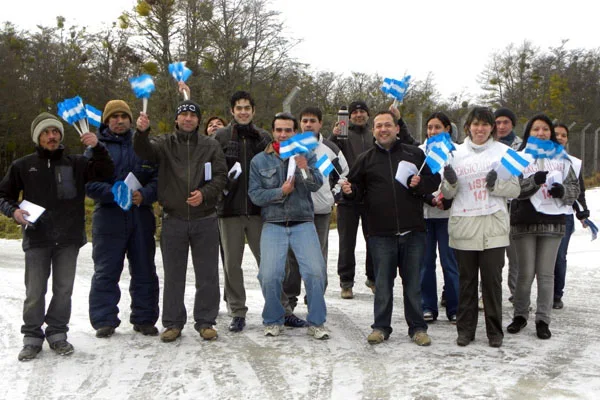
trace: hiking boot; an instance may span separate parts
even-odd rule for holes
[[[419,346],[428,346],[431,344],[431,340],[427,332],[423,331],[417,331],[413,336],[412,338],[413,342]]]
[[[281,328],[282,329],[280,325],[266,325],[264,329],[264,335],[272,337],[279,336],[281,332]]]
[[[538,321],[537,323],[536,321],[536,331],[538,338],[543,339],[547,339],[551,338],[551,333],[549,329],[549,325],[546,323],[542,321]]]
[[[133,330],[137,332],[139,332],[145,336],[157,336],[158,334],[158,330],[154,325],[150,324],[134,324],[133,326]]]
[[[432,322],[435,320],[433,312],[429,311],[427,311],[423,313],[423,319],[427,322]]]
[[[27,344],[22,349],[19,353],[18,356],[18,360],[21,361],[28,361],[33,360],[42,349],[42,346],[39,346]]]
[[[181,332],[182,330],[178,328],[167,328],[160,336],[161,341],[166,343],[175,341],[175,340],[181,336]]]
[[[560,298],[555,298],[553,302],[553,309],[561,309],[565,306]]]
[[[508,325],[507,330],[507,332],[513,334],[517,333],[527,325],[527,321],[524,317],[520,316],[516,316],[515,318],[514,316],[512,323]]]
[[[66,340],[60,340],[49,344],[50,348],[55,351],[58,355],[65,356],[72,354],[74,351],[74,347]]]
[[[501,336],[495,336],[497,337],[493,337],[489,338],[489,346],[494,348],[498,348],[502,346],[503,341],[503,337]]]
[[[230,323],[228,328],[230,332],[241,332],[244,328],[246,324],[245,322],[245,318],[243,317],[233,317],[231,323]]]
[[[352,288],[342,288],[341,291],[341,298],[344,299],[353,299],[353,292]]]
[[[330,338],[330,334],[328,330],[322,325],[320,326],[309,326],[307,332],[308,335],[312,336],[316,339],[321,340],[325,340]]]
[[[205,340],[216,340],[218,336],[217,332],[214,328],[210,327],[205,327],[207,328],[201,328],[199,333],[201,337]]]
[[[369,334],[367,339],[368,343],[373,345],[382,343],[385,340],[387,340],[383,332],[377,329],[375,329],[370,333],[372,334]]]
[[[289,327],[298,328],[308,327],[309,324],[304,320],[300,318],[299,318],[293,314],[289,315],[286,315],[285,318],[284,325]]]
[[[372,293],[375,294],[376,290],[375,282],[369,279],[368,278],[365,282],[365,284],[370,290],[371,288]]]
[[[459,334],[457,338],[456,342],[458,346],[466,346],[470,344],[474,339],[472,336],[462,335]]]
[[[96,330],[96,337],[99,338],[107,338],[111,336],[115,333],[115,327],[111,326],[103,326]]]

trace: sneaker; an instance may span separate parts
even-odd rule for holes
[[[489,346],[494,348],[498,348],[502,346],[503,341],[503,337],[502,336],[499,336],[495,337],[489,338]]]
[[[373,344],[372,345],[381,343],[385,340],[387,340],[383,332],[377,329],[374,329],[368,336],[367,340],[369,344]]]
[[[555,299],[554,298],[553,305],[553,309],[561,309],[565,306],[564,305],[561,299],[559,298]]]
[[[30,345],[29,343],[28,345],[24,345],[24,346],[18,355],[18,360],[21,361],[29,361],[35,359],[38,353],[42,350],[42,346]]]
[[[134,324],[133,326],[133,330],[140,333],[145,336],[157,336],[158,334],[158,330],[154,325],[150,324]]]
[[[111,326],[103,326],[96,330],[96,337],[99,338],[107,338],[111,336],[115,333],[115,327]]]
[[[233,317],[231,322],[228,327],[229,331],[234,332],[241,332],[244,328],[246,324],[245,322],[245,318],[243,317]]]
[[[288,327],[297,328],[309,327],[308,326],[309,324],[304,320],[300,318],[299,318],[293,314],[285,316],[284,325]]]
[[[484,304],[483,299],[480,295],[478,302],[478,310],[480,311],[484,310]]]
[[[201,328],[199,332],[200,336],[205,340],[216,340],[218,336],[217,332],[214,328],[210,327],[205,327],[207,328]]]
[[[419,331],[414,334],[412,338],[413,342],[419,346],[428,346],[431,344],[431,340],[427,332],[423,331]]]
[[[175,340],[181,336],[181,332],[182,330],[178,328],[167,328],[160,336],[161,341],[166,343],[175,341]]]
[[[423,319],[427,322],[432,322],[434,321],[434,317],[433,312],[429,311],[427,311],[423,313]]]
[[[546,323],[542,321],[538,321],[537,323],[536,321],[536,331],[538,338],[543,339],[547,339],[551,338],[551,333],[549,329],[549,325]]]
[[[471,336],[463,335],[459,334],[457,338],[456,342],[458,346],[466,346],[471,343],[474,339],[475,338]]]
[[[266,325],[264,329],[264,335],[272,337],[279,336],[281,332],[281,328],[282,329],[280,325]]]
[[[312,336],[316,339],[321,340],[325,340],[330,338],[330,334],[328,330],[322,325],[320,326],[309,326],[307,332],[308,335]]]
[[[457,323],[457,316],[455,315],[453,315],[448,318],[450,323],[454,325],[458,324]]]
[[[507,330],[507,332],[513,334],[517,333],[527,325],[527,321],[524,317],[520,316],[515,316],[513,319],[512,323],[508,325]]]
[[[353,292],[352,288],[342,288],[341,291],[341,298],[344,299],[353,299]]]
[[[74,351],[74,347],[66,340],[60,340],[49,344],[50,348],[55,351],[58,355],[65,356],[72,354]]]
[[[365,282],[365,285],[369,288],[370,288],[373,294],[375,294],[376,289],[375,282],[369,279],[368,278]]]

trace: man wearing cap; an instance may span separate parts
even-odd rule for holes
[[[205,341],[217,339],[217,332],[214,328],[219,307],[220,295],[218,269],[219,237],[216,213],[216,204],[225,186],[227,170],[223,152],[216,141],[198,132],[201,115],[199,104],[187,99],[177,107],[174,133],[149,138],[150,122],[147,114],[141,113],[136,122],[137,128],[134,138],[134,150],[139,157],[159,164],[158,187],[158,199],[163,208],[160,244],[164,270],[164,281],[162,322],[165,329],[161,335],[162,342],[173,342],[179,337],[187,319],[184,297],[188,254],[190,247],[196,282],[193,315],[195,323],[194,327]]]
[[[23,323],[21,331],[24,335],[24,346],[18,356],[19,361],[27,361],[35,358],[42,349],[44,338],[48,341],[50,348],[60,355],[70,355],[75,348],[66,340],[71,311],[71,298],[79,249],[86,243],[84,199],[86,182],[107,179],[113,174],[114,166],[106,149],[91,132],[81,135],[81,143],[92,148],[90,159],[80,155],[67,155],[61,142],[64,136],[63,124],[56,117],[48,113],[42,113],[35,118],[31,126],[32,139],[36,146],[36,152],[14,161],[0,184],[0,211],[24,227],[22,244],[25,255],[25,276],[26,296],[23,309]],[[34,224],[26,219],[30,214],[26,209],[19,208],[19,198],[22,192],[22,198],[46,209]],[[47,311],[45,301],[48,278],[52,273],[52,297]],[[47,328],[41,329],[45,322]]]
[[[522,143],[522,139],[514,133],[514,128],[516,125],[516,116],[514,112],[508,108],[503,107],[496,110],[494,114],[496,124],[497,140],[515,150],[519,150]],[[510,292],[509,300],[512,302],[513,298],[513,294],[516,288],[517,277],[518,273],[518,262],[515,248],[511,237],[509,246],[506,248],[506,252],[509,262],[508,279],[507,279]],[[510,209],[510,200],[509,202],[509,211]]]
[[[127,256],[131,278],[129,288],[131,299],[131,309],[130,320],[134,330],[143,334],[154,336],[159,333],[155,325],[159,315],[159,287],[154,260],[155,254],[155,219],[152,206],[157,197],[158,168],[156,164],[140,159],[135,153],[133,147],[132,113],[127,103],[122,100],[111,100],[106,104],[102,117],[102,123],[98,131],[98,138],[107,148],[115,164],[115,172],[112,177],[102,182],[91,182],[86,185],[86,194],[95,201],[95,209],[93,215],[93,251],[94,269],[89,298],[89,312],[90,320],[98,338],[106,338],[112,335],[120,324],[118,304],[121,296],[119,281],[124,265],[125,256]],[[111,189],[116,181],[124,181],[130,173],[135,177],[141,186],[132,192],[132,205],[128,210],[124,210],[116,203]],[[89,149],[85,156],[92,156]]]

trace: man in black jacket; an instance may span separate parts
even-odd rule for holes
[[[70,355],[75,348],[66,340],[71,311],[71,298],[79,249],[86,243],[84,202],[86,182],[107,179],[113,174],[114,165],[105,147],[99,143],[95,135],[89,132],[81,135],[81,143],[92,148],[90,160],[82,155],[66,155],[61,144],[64,134],[63,124],[54,116],[44,112],[35,118],[31,126],[32,139],[36,145],[36,152],[14,161],[11,165],[7,174],[0,183],[0,211],[23,226],[23,249],[25,253],[25,275],[26,297],[24,304],[22,332],[24,336],[24,346],[18,356],[19,361],[27,361],[35,358],[42,348],[44,338],[48,341],[50,348],[60,355]],[[18,201],[21,192],[24,200],[42,207],[46,210],[35,223],[28,221],[29,211],[20,208]],[[52,298],[46,312],[45,299],[48,278],[52,272]],[[42,330],[44,322],[48,326]]]
[[[423,318],[420,287],[420,265],[425,245],[425,227],[422,197],[436,190],[441,182],[438,174],[433,175],[426,164],[419,174],[410,174],[405,182],[399,182],[396,177],[402,161],[412,163],[417,170],[425,162],[425,155],[419,148],[401,143],[397,136],[400,128],[392,113],[384,110],[375,116],[373,131],[376,141],[370,149],[359,156],[342,188],[345,197],[364,201],[368,225],[368,247],[374,264],[375,282],[374,319],[373,330],[368,339],[369,344],[378,344],[388,339],[392,331],[391,320],[393,305],[393,286],[398,266],[402,279],[405,318],[409,328],[408,332],[413,341],[420,346],[430,345],[431,341],[427,334],[427,325]]]

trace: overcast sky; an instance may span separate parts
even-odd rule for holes
[[[313,69],[345,73],[352,71],[380,74],[385,77],[401,78],[406,72],[416,79],[425,79],[429,72],[433,73],[435,84],[443,96],[448,97],[464,90],[475,95],[479,90],[477,79],[493,52],[504,49],[510,42],[519,45],[526,39],[542,49],[560,45],[562,39],[569,39],[568,48],[600,48],[598,25],[600,3],[593,1],[573,0],[568,1],[510,0],[489,2],[479,0],[431,1],[401,1],[379,0],[362,1],[290,0],[272,0],[272,9],[280,11],[289,36],[303,40],[292,53],[296,58],[311,65]],[[25,3],[5,0],[0,8],[0,21],[10,21],[24,29],[34,29],[36,24],[53,26],[57,15],[66,16],[68,24],[99,26],[113,22],[122,11],[133,7],[135,0],[104,0],[96,2],[75,0],[30,0]]]

